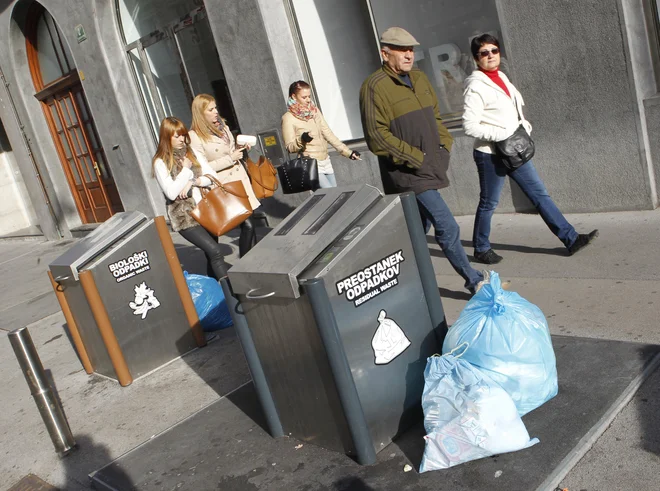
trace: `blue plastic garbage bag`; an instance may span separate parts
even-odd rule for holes
[[[233,324],[225,299],[222,288],[216,280],[208,276],[193,274],[184,271],[184,275],[203,329],[206,332],[218,330],[232,326]]]
[[[484,371],[512,397],[521,416],[540,406],[558,393],[558,386],[555,356],[546,319],[540,309],[514,292],[503,290],[497,273],[491,272],[490,283],[483,286],[468,303],[448,332],[443,345],[443,354],[466,342],[470,345],[462,358]]]
[[[422,400],[426,433],[424,454],[420,467],[420,473],[433,470],[449,468],[458,464],[492,455],[520,450],[538,443],[538,438],[530,439],[529,434],[517,411],[515,404],[507,392],[485,374],[465,360],[451,354],[428,358],[425,374],[425,384]]]

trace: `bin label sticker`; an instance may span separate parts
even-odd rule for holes
[[[409,347],[411,343],[399,325],[392,319],[387,317],[387,311],[381,310],[378,316],[379,325],[373,337],[371,342],[374,353],[376,365],[381,365],[388,364],[401,354]]]
[[[142,320],[145,319],[149,311],[159,307],[160,303],[156,297],[153,289],[152,289],[143,281],[140,285],[136,285],[134,289],[135,293],[135,297],[134,301],[128,303],[134,315],[141,315]]]
[[[346,300],[353,302],[355,307],[360,306],[383,292],[397,285],[400,272],[400,265],[405,260],[402,249],[392,254],[375,262],[355,273],[337,282],[335,286],[339,295],[343,294]]]
[[[108,265],[109,270],[115,279],[117,283],[124,281],[146,271],[150,270],[149,258],[146,250],[133,253],[127,257]]]

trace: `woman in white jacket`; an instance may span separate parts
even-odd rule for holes
[[[215,171],[209,165],[203,155],[196,153],[190,146],[190,137],[184,124],[175,117],[167,117],[161,122],[158,147],[153,160],[153,173],[166,198],[167,211],[172,229],[203,251],[207,259],[207,274],[218,280],[227,275],[229,266],[225,261],[223,250],[217,238],[196,222],[189,213],[203,197],[199,188],[211,186],[211,182],[204,174],[214,175]]]
[[[472,39],[471,50],[478,68],[465,81],[463,125],[466,134],[475,138],[473,155],[477,166],[480,184],[480,199],[475,218],[473,237],[474,256],[477,261],[487,264],[498,264],[502,259],[492,248],[489,240],[492,216],[498,204],[505,178],[509,176],[517,183],[533,204],[550,230],[560,239],[571,256],[588,244],[599,234],[597,230],[584,234],[578,234],[572,225],[568,222],[552,200],[530,160],[515,170],[508,170],[496,152],[494,143],[508,139],[521,124],[530,134],[532,129],[530,123],[524,118],[522,110],[524,103],[521,95],[504,74],[499,72],[500,58],[499,41],[488,33]]]

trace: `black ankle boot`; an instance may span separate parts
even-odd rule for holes
[[[481,263],[486,264],[496,264],[502,261],[503,258],[496,253],[492,248],[484,252],[475,252],[474,255],[475,260]]]
[[[569,255],[573,255],[582,249],[593,241],[599,234],[598,228],[587,234],[579,234],[574,243],[570,246],[568,248]]]

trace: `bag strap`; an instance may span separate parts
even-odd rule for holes
[[[249,198],[247,194],[247,192],[243,195],[233,192],[225,187],[216,177],[209,174],[205,174],[205,177],[209,178],[217,187],[221,189],[226,193],[241,198]],[[241,182],[242,184],[241,180],[236,182]]]

